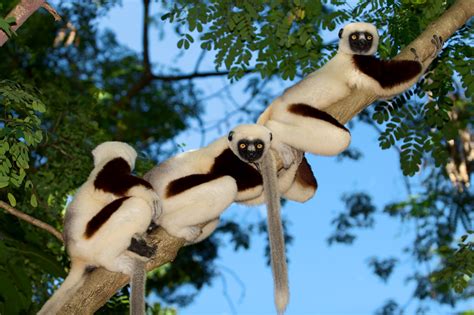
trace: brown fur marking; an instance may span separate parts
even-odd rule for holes
[[[380,60],[374,56],[360,55],[353,55],[353,61],[355,65],[360,71],[374,79],[380,84],[382,88],[390,88],[399,84],[409,81],[419,75],[423,69],[421,65],[418,61],[412,60]]]
[[[131,174],[131,167],[123,158],[119,157],[108,162],[98,174],[94,182],[94,187],[103,191],[106,192],[112,193],[118,196],[124,196],[130,188],[141,185],[152,190],[151,184],[144,180]]]
[[[260,173],[251,166],[242,161],[227,147],[220,155],[216,157],[213,165],[210,171],[205,174],[194,174],[182,177],[174,180],[169,183],[166,190],[166,197],[168,198],[181,193],[196,186],[200,185],[224,176],[231,176],[236,180],[238,191],[242,191],[262,185],[262,178]]]
[[[86,227],[86,231],[84,233],[84,237],[88,239],[94,235],[108,220],[117,210],[121,207],[122,203],[130,197],[123,197],[113,201],[102,208],[88,223]]]

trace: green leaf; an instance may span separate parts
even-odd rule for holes
[[[11,206],[14,207],[16,206],[16,200],[14,196],[12,195],[14,194],[9,193],[8,192],[7,197],[9,201]]]
[[[11,16],[6,18],[5,17],[5,21],[9,24],[17,23],[16,22],[16,21],[15,17]]]
[[[36,208],[38,206],[37,199],[35,194],[32,194],[30,199],[30,203],[32,207]]]

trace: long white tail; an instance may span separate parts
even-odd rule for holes
[[[263,185],[267,208],[267,224],[270,246],[272,271],[274,282],[274,292],[275,302],[278,314],[283,314],[287,306],[289,299],[288,272],[286,260],[285,243],[280,212],[281,208],[280,197],[278,186],[277,172],[275,160],[273,156],[273,152],[269,151],[265,156],[261,165],[261,169],[263,180]]]
[[[69,273],[60,287],[50,298],[43,306],[37,315],[53,315],[57,313],[65,302],[66,298],[72,294],[81,286],[84,279],[84,274],[86,265],[81,262],[76,262],[71,264],[71,268]]]
[[[146,273],[145,269],[146,263],[139,259],[135,259],[133,274],[131,278],[131,284],[130,307],[130,315],[145,315],[145,302],[144,298],[145,294],[145,289]]]

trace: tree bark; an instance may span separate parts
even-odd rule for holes
[[[129,277],[119,273],[114,273],[102,268],[98,268],[86,276],[85,282],[77,292],[71,296],[58,313],[64,315],[77,314],[92,314],[108,301],[117,291],[129,282]],[[149,244],[156,245],[157,251],[156,255],[147,263],[147,270],[149,271],[157,268],[173,260],[176,256],[179,249],[183,246],[185,241],[182,239],[175,238],[166,233],[163,229],[158,229],[149,235],[147,240]]]
[[[12,26],[12,30],[15,31],[36,11],[45,3],[45,0],[22,0],[6,17],[15,17],[16,21],[16,25]],[[0,30],[0,47],[9,39],[6,33]]]
[[[66,303],[58,314],[90,314],[98,309],[112,296],[130,280],[122,274],[110,272],[100,267],[87,276],[84,284]],[[474,2],[470,0],[459,0],[438,19],[434,22],[417,38],[396,57],[397,59],[409,57],[411,47],[416,49],[420,60],[424,62],[426,68],[432,60],[429,56],[433,53],[434,47],[430,40],[436,34],[446,40],[458,29],[463,26],[474,13]],[[157,254],[147,266],[149,271],[171,261],[175,258],[178,251],[184,244],[183,240],[172,237],[163,230],[159,229],[148,237],[148,241],[157,245]],[[376,95],[354,90],[351,95],[332,107],[327,112],[344,124],[376,100]]]

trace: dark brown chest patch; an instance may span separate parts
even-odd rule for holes
[[[87,239],[93,236],[108,220],[120,207],[124,201],[131,197],[124,197],[117,199],[108,204],[104,207],[87,223],[86,230],[84,233],[84,237]]]
[[[296,175],[296,180],[301,186],[306,187],[312,187],[316,190],[318,186],[317,181],[312,171],[311,167],[307,161],[305,157],[304,157],[298,168]]]
[[[361,55],[353,55],[353,61],[356,67],[363,73],[369,76],[375,80],[384,88],[390,88],[405,82],[409,81],[419,75],[422,70],[421,64],[417,61],[411,60],[381,60],[373,56]]]
[[[288,111],[294,114],[306,117],[308,117],[325,121],[337,127],[345,130],[349,132],[347,128],[346,128],[336,119],[329,114],[325,112],[311,106],[304,104],[293,104],[289,106]]]
[[[215,158],[214,164],[209,172],[205,174],[193,174],[172,181],[168,184],[166,194],[168,198],[183,192],[191,188],[224,176],[231,176],[236,180],[238,191],[242,191],[262,185],[262,178],[260,173],[251,166],[242,161],[228,148],[223,151],[220,155]]]
[[[94,182],[94,187],[103,191],[106,192],[112,193],[118,196],[124,196],[130,188],[141,185],[152,190],[152,185],[143,179],[132,175],[130,166],[124,159],[119,157],[108,162],[98,174]]]

